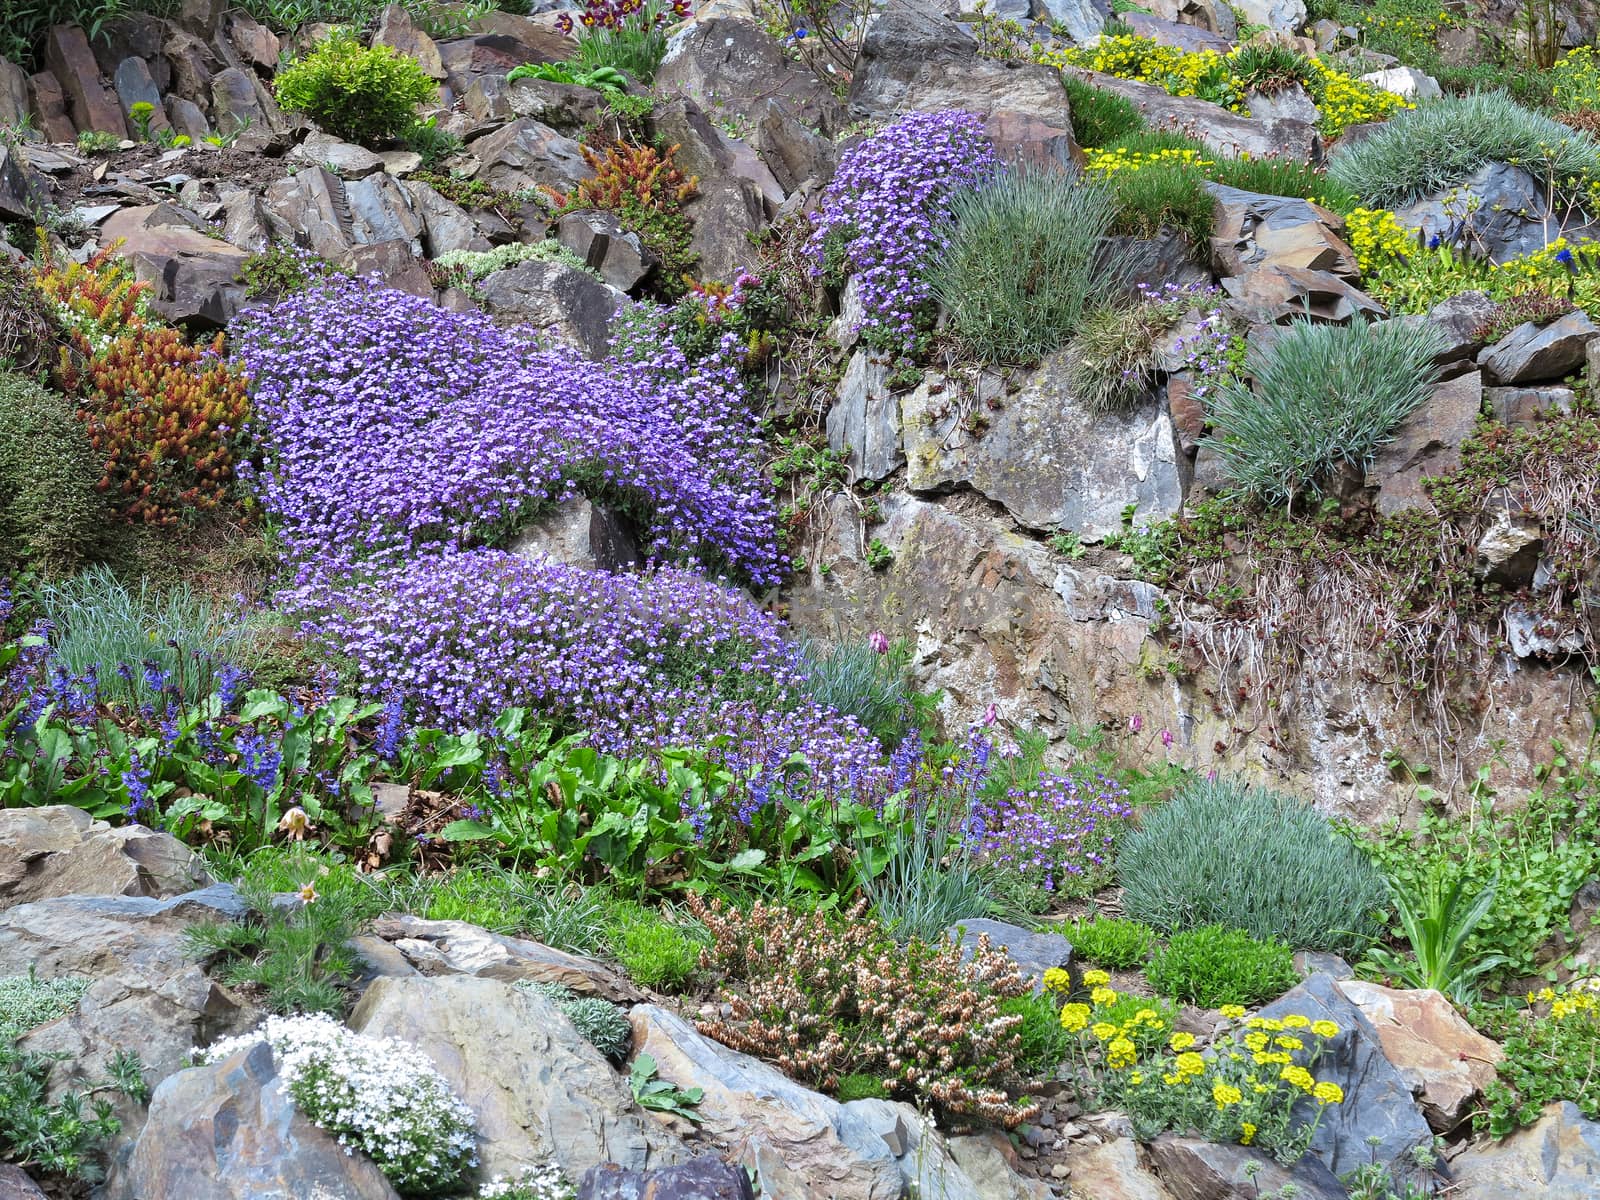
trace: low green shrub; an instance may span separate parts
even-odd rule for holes
[[[1595,979],[1585,977],[1564,988],[1545,988],[1530,995],[1526,1007],[1505,1006],[1475,1010],[1473,1023],[1503,1046],[1504,1056],[1496,1066],[1497,1078],[1484,1088],[1482,1107],[1473,1115],[1477,1128],[1499,1139],[1539,1120],[1547,1104],[1563,1101],[1574,1103],[1590,1120],[1600,1119],[1600,996]]]
[[[1364,472],[1398,425],[1425,401],[1439,371],[1433,360],[1443,345],[1441,334],[1433,324],[1392,321],[1370,324],[1360,321],[1341,326],[1301,321],[1290,324],[1264,352],[1252,353],[1248,364],[1256,389],[1241,380],[1226,380],[1217,388],[1209,414],[1214,432],[1205,442],[1219,454],[1224,472],[1247,496],[1261,503],[1291,508],[1297,497],[1319,494],[1329,475],[1343,462]]]
[[[1106,89],[1096,87],[1064,72],[1061,79],[1069,101],[1074,137],[1085,150],[1102,147],[1128,134],[1144,130],[1145,123],[1136,106],[1129,100]]]
[[[1151,960],[1146,974],[1152,987],[1165,996],[1211,1009],[1227,1004],[1250,1006],[1275,999],[1299,981],[1290,946],[1274,940],[1258,941],[1247,932],[1218,925],[1209,925],[1173,935]]]
[[[1158,162],[1136,170],[1118,171],[1108,177],[1108,185],[1114,194],[1116,207],[1115,232],[1128,236],[1153,237],[1164,227],[1175,229],[1194,247],[1207,246],[1213,226],[1216,202],[1201,172],[1184,164]]]
[[[629,902],[617,902],[612,907],[608,923],[607,938],[612,953],[631,979],[642,987],[667,991],[682,991],[698,971],[701,950],[709,941],[703,930],[665,908],[648,908]]]
[[[842,1103],[860,1099],[873,1099],[888,1100],[890,1094],[880,1078],[866,1074],[856,1073],[842,1077],[834,1093],[836,1098]]]
[[[0,1046],[16,1039],[31,1029],[69,1013],[88,989],[92,980],[72,977],[40,979],[31,970],[28,975],[0,977]]]
[[[1553,186],[1600,182],[1600,143],[1542,114],[1522,107],[1501,91],[1446,98],[1398,113],[1369,135],[1332,153],[1327,174],[1370,207],[1397,208],[1463,183],[1487,162],[1514,162]]]
[[[71,402],[22,374],[0,369],[0,574],[14,574],[24,565],[35,565],[50,573],[65,572],[110,553],[113,543],[109,534],[110,514],[97,489],[103,471],[84,426],[76,417]]]
[[[1120,274],[1099,259],[1100,242],[1112,226],[1115,210],[1112,194],[1065,171],[1019,166],[984,187],[963,192],[952,198],[949,244],[928,273],[933,292],[950,312],[953,328],[978,357],[990,362],[1032,362],[1057,347],[1076,330],[1082,319],[1116,293]]]
[[[1295,798],[1223,779],[1194,781],[1170,802],[1146,812],[1142,825],[1122,842],[1117,863],[1125,915],[1167,933],[1216,924],[1242,929],[1259,938],[1280,938],[1297,948],[1340,951],[1364,948],[1378,930],[1377,918],[1388,900],[1384,879],[1362,851],[1334,830],[1326,818]]]
[[[486,861],[441,876],[417,878],[397,899],[401,907],[427,919],[465,921],[499,933],[522,936],[570,953],[595,955],[605,947],[609,907],[603,893],[571,883],[559,887]]]
[[[1074,1039],[1063,1026],[1060,1019],[1061,1004],[1053,992],[1045,992],[1008,998],[999,1004],[999,1011],[1002,1016],[1023,1018],[1017,1030],[1020,1042],[1018,1065],[1023,1074],[1032,1078],[1051,1078],[1070,1052]]]
[[[1139,967],[1148,959],[1155,945],[1156,933],[1150,926],[1134,920],[1105,917],[1086,917],[1077,919],[1060,928],[1079,958],[1098,965],[1123,970]]]
[[[277,101],[284,109],[303,113],[334,135],[363,144],[381,144],[406,133],[417,123],[416,107],[438,100],[438,88],[416,60],[382,44],[367,49],[349,29],[337,28],[304,55],[279,72],[276,82]]]

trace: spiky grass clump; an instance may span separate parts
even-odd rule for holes
[[[1010,170],[989,185],[962,192],[952,200],[949,246],[930,270],[931,288],[950,313],[955,330],[978,357],[989,362],[1032,362],[1057,347],[1074,332],[1085,315],[1114,295],[1118,279],[1096,261],[1101,240],[1111,229],[1116,209],[1111,193],[1064,170],[1025,166]]]
[[[1245,931],[1257,939],[1279,939],[1296,948],[1339,951],[1364,949],[1378,930],[1378,917],[1388,901],[1384,879],[1362,851],[1332,828],[1328,820],[1299,799],[1227,780],[1197,781],[1172,801],[1147,813],[1141,826],[1120,846],[1117,865],[1126,916],[1170,934],[1216,924]]]
[[[1096,87],[1072,76],[1063,73],[1062,82],[1068,98],[1074,137],[1083,148],[1090,149],[1102,147],[1121,137],[1141,131],[1145,128],[1145,120],[1131,101],[1107,89]]]
[[[1445,98],[1398,114],[1368,136],[1333,153],[1328,175],[1371,207],[1397,208],[1463,183],[1487,162],[1514,162],[1547,183],[1600,181],[1600,142],[1544,115],[1521,107],[1502,91]]]
[[[1109,177],[1109,185],[1115,193],[1117,214],[1114,228],[1117,233],[1139,237],[1153,237],[1164,227],[1174,228],[1194,247],[1205,247],[1213,229],[1216,200],[1208,189],[1203,172],[1190,164],[1174,162],[1148,165],[1137,170],[1118,172]]]
[[[1443,338],[1435,327],[1422,323],[1389,322],[1338,326],[1301,322],[1290,325],[1264,353],[1251,353],[1247,370],[1257,383],[1254,391],[1241,379],[1226,380],[1218,389],[1210,418],[1214,432],[1208,443],[1219,453],[1225,471],[1246,495],[1264,504],[1291,506],[1296,496],[1318,493],[1329,473],[1343,461],[1365,470],[1399,424],[1422,404],[1438,374],[1434,360]]]

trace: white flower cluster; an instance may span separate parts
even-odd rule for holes
[[[499,1177],[482,1185],[478,1193],[478,1200],[573,1200],[576,1192],[555,1164],[548,1161],[538,1167],[525,1170],[516,1180]]]
[[[354,1033],[323,1014],[270,1018],[256,1032],[216,1043],[200,1055],[203,1062],[214,1062],[265,1039],[271,1047],[289,1095],[310,1121],[336,1137],[349,1153],[358,1149],[374,1161],[400,1193],[435,1193],[455,1183],[477,1163],[473,1115],[422,1053],[398,1039],[378,1039]]]

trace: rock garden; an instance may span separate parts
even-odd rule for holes
[[[1242,0],[402,0],[11,0],[0,47],[0,1200],[755,1200],[1585,1200],[1600,1193],[1600,626],[1600,13],[1556,0]]]

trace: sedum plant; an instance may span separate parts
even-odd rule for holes
[[[400,1194],[410,1196],[449,1194],[460,1185],[477,1162],[474,1116],[422,1051],[396,1038],[373,1038],[350,1031],[325,1015],[271,1017],[255,1032],[220,1041],[203,1052],[200,1061],[212,1064],[264,1041],[271,1047],[282,1080],[294,1104],[311,1122],[334,1136],[345,1149],[366,1154],[384,1173]]]
[[[1331,473],[1343,463],[1364,472],[1401,423],[1424,403],[1439,372],[1433,358],[1443,347],[1443,335],[1431,323],[1390,321],[1369,325],[1359,320],[1344,326],[1299,321],[1287,327],[1271,347],[1250,356],[1248,370],[1255,380],[1254,391],[1243,379],[1228,380],[1218,390],[1209,415],[1214,432],[1205,442],[1219,453],[1223,469],[1245,495],[1261,503],[1291,509],[1297,497],[1319,494]]]
[[[277,101],[284,109],[303,113],[332,134],[360,144],[379,144],[407,133],[416,123],[417,106],[438,100],[438,88],[415,59],[382,45],[365,48],[352,30],[341,27],[278,73],[276,84]]]

